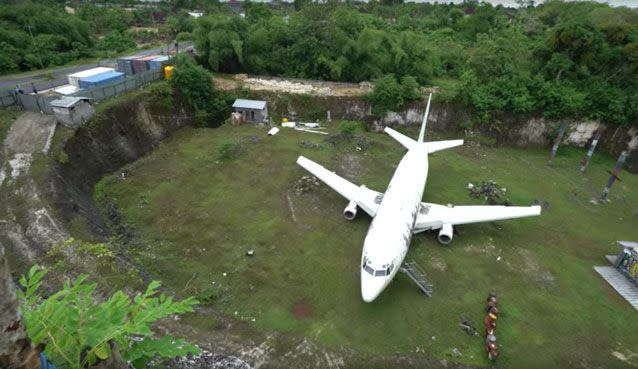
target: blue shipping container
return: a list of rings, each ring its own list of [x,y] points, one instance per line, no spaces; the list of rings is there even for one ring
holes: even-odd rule
[[[85,89],[103,86],[114,82],[119,81],[124,79],[124,73],[118,72],[107,72],[80,79],[79,83],[80,87]]]
[[[167,56],[161,56],[159,57],[148,61],[148,65],[149,69],[162,69],[165,64],[169,62],[169,57]]]

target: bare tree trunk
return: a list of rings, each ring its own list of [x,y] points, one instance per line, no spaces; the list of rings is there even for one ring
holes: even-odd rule
[[[41,365],[39,357],[40,349],[32,346],[31,342],[26,334],[19,309],[19,305],[15,290],[15,286],[10,274],[4,248],[0,243],[0,368],[15,369],[39,369]]]

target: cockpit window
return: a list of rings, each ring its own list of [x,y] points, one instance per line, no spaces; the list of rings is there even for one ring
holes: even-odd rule
[[[374,275],[374,271],[369,265],[365,264],[363,267],[363,269],[371,275]]]
[[[386,276],[386,270],[376,270],[374,274],[374,276]]]

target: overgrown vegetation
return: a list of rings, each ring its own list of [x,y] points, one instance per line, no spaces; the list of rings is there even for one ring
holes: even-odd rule
[[[0,74],[44,68],[69,63],[77,60],[96,57],[112,57],[118,53],[134,49],[136,45],[135,40],[143,36],[139,43],[157,42],[171,36],[168,29],[150,34],[143,34],[130,30],[132,26],[155,26],[154,13],[158,11],[147,7],[127,10],[122,7],[112,6],[100,6],[89,3],[74,3],[65,8],[65,4],[40,0],[6,1],[0,8]]]
[[[419,86],[415,78],[411,76],[404,76],[399,82],[393,74],[389,74],[375,80],[373,90],[366,98],[372,105],[374,113],[381,115],[388,111],[399,111],[403,106],[407,102],[416,100],[422,97],[419,90]]]
[[[168,336],[157,338],[151,328],[153,323],[170,315],[191,312],[197,301],[191,297],[177,302],[166,295],[157,293],[161,283],[155,281],[151,282],[145,292],[131,298],[120,290],[101,302],[96,293],[96,284],[87,283],[87,275],[79,275],[75,281],[67,281],[61,290],[47,297],[41,290],[46,271],[35,266],[19,279],[23,290],[17,292],[22,302],[22,311],[29,336],[35,344],[46,343],[45,354],[61,369],[78,369],[85,368],[112,357],[114,348],[118,349],[123,359],[132,363],[135,368],[144,368],[149,361],[155,357],[168,358],[199,352],[198,348],[188,342]],[[92,244],[92,252],[101,253],[102,245]]]
[[[185,55],[179,55],[175,58],[176,62],[175,69],[171,81],[173,87],[178,90],[195,110],[196,118],[196,125],[202,127],[213,126],[217,126],[229,116],[230,112],[229,96],[214,89],[212,81],[212,74],[204,68],[196,64],[194,60],[189,56]]]
[[[433,80],[450,79],[462,82],[457,96],[478,113],[479,122],[495,124],[507,114],[539,114],[551,118],[592,118],[615,124],[630,125],[638,120],[638,10],[625,8],[612,8],[605,4],[590,2],[579,3],[550,0],[536,7],[525,7],[515,10],[469,0],[461,4],[405,4],[387,5],[377,2],[354,4],[295,2],[295,9],[275,10],[264,4],[252,3],[246,5],[246,18],[216,10],[197,20],[193,33],[202,63],[213,71],[249,73],[355,82],[380,79],[392,87],[390,73],[400,80],[407,76],[414,79],[421,85],[432,84]],[[379,105],[379,109],[391,108],[401,103],[397,88]]]

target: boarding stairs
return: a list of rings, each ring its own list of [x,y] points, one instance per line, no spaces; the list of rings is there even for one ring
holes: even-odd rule
[[[432,296],[433,288],[432,284],[427,280],[425,273],[421,267],[417,263],[413,261],[404,261],[403,265],[401,266],[400,271],[406,274],[418,287],[426,296],[430,297]]]

